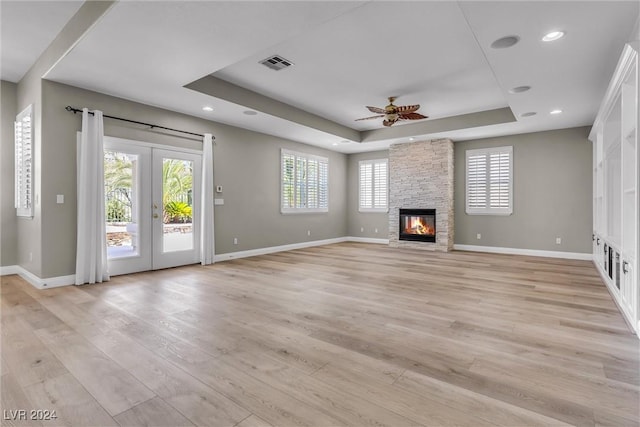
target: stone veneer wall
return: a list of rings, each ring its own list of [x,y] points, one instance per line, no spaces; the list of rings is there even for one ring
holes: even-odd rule
[[[454,234],[454,153],[453,141],[446,139],[398,144],[392,145],[389,150],[389,177],[390,181],[389,228],[389,246],[394,247],[403,247],[430,250],[447,251],[453,250]],[[436,243],[399,240],[398,222],[400,208],[429,209],[436,208]]]

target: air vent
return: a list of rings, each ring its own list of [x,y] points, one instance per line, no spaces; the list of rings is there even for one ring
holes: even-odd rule
[[[269,68],[277,71],[289,67],[294,64],[291,61],[287,60],[281,56],[277,55],[272,56],[267,58],[259,62]]]

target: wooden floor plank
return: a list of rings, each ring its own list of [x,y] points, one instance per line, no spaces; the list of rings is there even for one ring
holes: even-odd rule
[[[140,404],[116,416],[115,419],[121,427],[134,426],[163,427],[186,427],[194,425],[177,411],[161,399],[156,397]]]
[[[51,378],[68,373],[68,371],[51,351],[45,346],[22,316],[10,315],[4,315],[2,323],[2,357],[10,371],[21,385],[25,386]]]
[[[65,366],[111,415],[116,415],[136,405],[154,397],[154,393],[139,382],[131,374],[93,346],[69,327],[65,325],[64,327],[43,328],[36,331],[37,335]]]
[[[16,275],[0,279],[0,313],[2,320],[2,409],[56,409],[61,425],[219,425],[233,427],[372,425],[547,426],[638,426],[640,422],[640,348],[638,339],[629,330],[591,262],[584,261],[463,252],[439,253],[391,248],[381,245],[341,243],[219,263],[211,266],[191,266],[117,277],[100,285],[36,290]]]
[[[0,378],[0,407],[2,415],[0,425],[5,426],[42,426],[41,420],[31,418],[29,411],[35,407],[25,394],[21,386],[11,373],[5,373]]]
[[[31,385],[25,388],[25,392],[33,405],[31,409],[37,409],[55,411],[56,419],[51,421],[43,422],[43,425],[90,426],[102,427],[119,426],[116,422],[86,389],[80,383],[71,373],[42,381]]]
[[[135,377],[139,382],[159,396],[190,420],[189,424],[208,426],[212,423],[219,425],[232,425],[248,416],[248,412],[230,400],[135,341],[117,330],[109,328],[110,321],[100,318],[92,318],[89,313],[77,307],[73,310],[54,297],[43,303],[54,313],[59,313],[62,318],[72,318],[72,326],[92,344]],[[135,407],[124,419],[128,420],[137,417],[142,418],[149,408],[153,408],[155,403],[140,407],[145,403]],[[97,335],[93,333],[96,329],[104,332]],[[116,416],[118,422],[122,421]]]
[[[273,426],[265,421],[254,415],[251,415],[235,426],[238,427],[273,427]]]

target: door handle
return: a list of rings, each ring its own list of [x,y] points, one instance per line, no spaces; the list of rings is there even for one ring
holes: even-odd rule
[[[155,214],[154,212],[153,217],[155,219],[159,218],[159,216],[156,212]]]
[[[158,209],[158,207],[154,202],[153,207],[154,209]]]
[[[627,274],[628,272],[628,263],[627,261],[623,261],[622,270],[624,274]]]

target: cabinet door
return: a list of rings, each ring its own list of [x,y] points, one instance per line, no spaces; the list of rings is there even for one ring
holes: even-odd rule
[[[637,314],[635,310],[638,293],[637,283],[635,273],[635,266],[633,262],[623,259],[622,263],[621,292],[622,301],[626,308],[632,315],[636,316]]]
[[[594,253],[595,259],[597,263],[600,267],[602,269],[604,269],[603,241],[600,237],[596,236]]]

